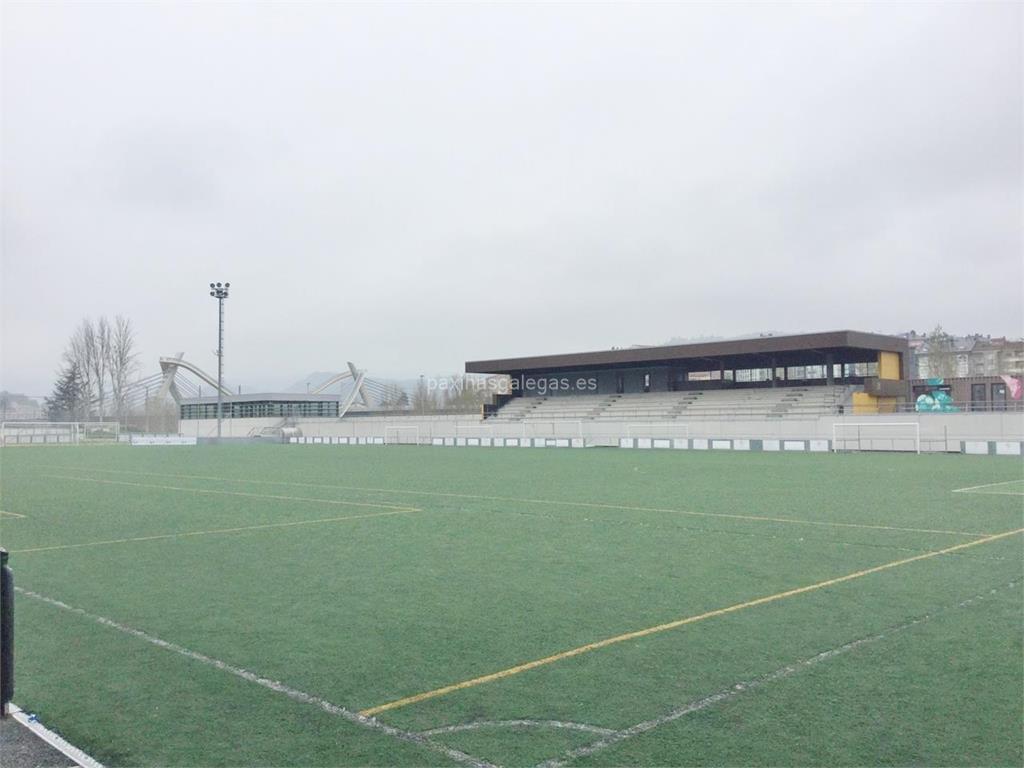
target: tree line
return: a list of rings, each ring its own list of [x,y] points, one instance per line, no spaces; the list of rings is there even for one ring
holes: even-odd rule
[[[134,326],[128,318],[118,315],[111,320],[103,316],[94,321],[90,318],[83,319],[73,332],[67,343],[52,394],[44,400],[46,416],[50,421],[70,421],[103,420],[111,416],[122,422],[127,413],[128,407],[126,396],[131,377],[138,368]]]

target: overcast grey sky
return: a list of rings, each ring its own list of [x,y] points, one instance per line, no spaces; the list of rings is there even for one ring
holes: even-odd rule
[[[229,279],[226,378],[249,387],[286,385],[310,370],[340,369],[349,358],[379,377],[458,371],[465,359],[594,349],[687,336],[850,328],[892,332],[942,323],[950,330],[1020,335],[1022,327],[1022,5],[1018,3],[563,5],[208,3],[3,3],[2,387],[38,395],[50,390],[65,339],[83,315],[127,314],[138,327],[143,372],[155,372],[159,356],[178,352],[212,370],[217,311],[206,284]]]

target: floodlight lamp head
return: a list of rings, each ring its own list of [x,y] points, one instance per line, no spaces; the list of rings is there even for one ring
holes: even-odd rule
[[[212,289],[215,288],[215,285],[212,281],[210,284],[210,288]]]

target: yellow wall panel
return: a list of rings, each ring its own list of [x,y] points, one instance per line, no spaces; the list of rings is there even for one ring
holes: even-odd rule
[[[898,353],[881,351],[878,356],[878,379],[900,380],[900,357]]]

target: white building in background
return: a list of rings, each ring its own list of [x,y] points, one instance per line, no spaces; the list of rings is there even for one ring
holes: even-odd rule
[[[21,394],[2,392],[0,396],[0,421],[36,421],[44,418],[44,409],[41,400]]]

